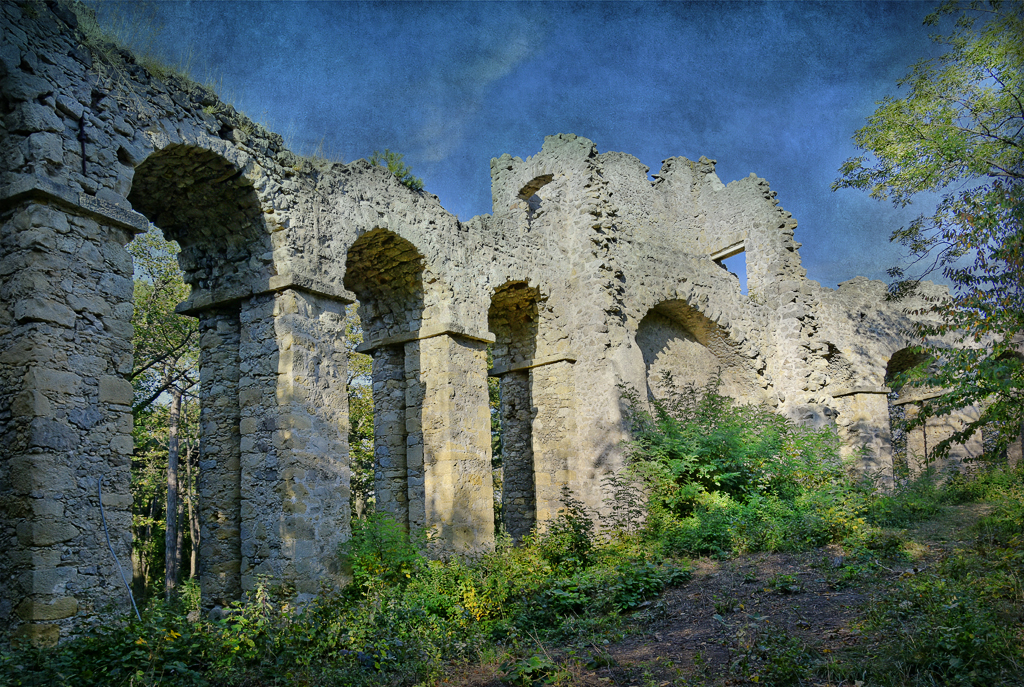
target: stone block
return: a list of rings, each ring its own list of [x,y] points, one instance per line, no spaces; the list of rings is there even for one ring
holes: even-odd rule
[[[58,626],[53,624],[46,624],[26,623],[19,627],[12,635],[12,639],[17,643],[24,643],[37,648],[46,648],[56,646],[59,640],[60,634],[60,630]]]
[[[38,518],[62,518],[64,515],[64,504],[60,501],[49,498],[36,498],[31,500],[31,506],[34,516]]]
[[[45,519],[33,521],[22,521],[17,525],[16,530],[19,542],[25,546],[48,546],[58,543],[72,540],[79,535],[79,530],[73,525],[65,521]]]
[[[70,450],[79,444],[79,433],[71,427],[48,417],[37,417],[30,423],[30,445],[34,447],[62,451]]]
[[[35,363],[53,363],[55,356],[54,350],[49,346],[26,337],[11,346],[0,355],[0,364],[21,365],[29,365]]]
[[[77,614],[79,607],[79,603],[77,599],[68,596],[55,599],[49,602],[35,599],[25,599],[18,606],[15,612],[20,618],[26,621],[55,620],[67,618]]]
[[[110,403],[119,405],[130,406],[133,400],[133,389],[131,383],[121,377],[107,375],[99,378],[99,401],[102,403]]]
[[[41,391],[47,391],[60,392],[71,395],[78,395],[81,384],[81,377],[73,373],[49,369],[42,367],[30,367],[24,378],[24,385],[26,389],[33,389]]]
[[[62,133],[64,128],[62,120],[51,108],[31,102],[23,103],[23,104],[11,114],[7,118],[10,131],[18,133],[49,132]]]
[[[132,436],[128,435],[115,436],[109,445],[110,450],[116,454],[129,455],[133,453],[134,449],[134,442]]]
[[[20,300],[15,303],[15,319],[19,322],[30,322],[37,321],[48,322],[69,328],[74,326],[76,317],[74,311],[65,305],[40,297],[32,297]]]
[[[23,392],[15,397],[11,406],[11,410],[14,416],[30,417],[37,416],[44,416],[50,414],[50,405],[48,399],[38,391],[33,390]]]

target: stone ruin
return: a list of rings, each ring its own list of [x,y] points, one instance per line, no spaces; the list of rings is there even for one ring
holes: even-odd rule
[[[797,221],[780,207],[767,181],[753,175],[723,186],[710,159],[669,158],[652,181],[646,167],[628,153],[599,152],[592,141],[573,135],[552,136],[526,161],[506,155],[491,161],[494,212],[462,223],[441,207],[436,196],[408,189],[387,171],[361,160],[345,164],[299,158],[272,135],[193,82],[152,76],[126,52],[114,63],[88,46],[65,2],[0,3],[0,92],[3,174],[0,190],[0,623],[16,634],[45,644],[129,602],[105,533],[123,566],[130,562],[132,350],[133,266],[125,245],[152,223],[181,245],[180,264],[193,291],[178,312],[198,318],[201,331],[201,588],[207,606],[238,599],[263,575],[292,583],[302,599],[314,594],[322,581],[341,581],[336,552],[349,533],[350,504],[343,316],[356,301],[364,328],[363,351],[372,355],[377,506],[413,528],[427,529],[447,551],[486,550],[494,539],[488,375],[501,379],[505,527],[516,537],[554,517],[563,484],[592,509],[602,509],[602,478],[620,469],[625,428],[619,384],[659,396],[666,370],[680,383],[701,383],[720,370],[723,392],[743,402],[769,404],[801,423],[834,422],[850,450],[864,446],[863,470],[888,470],[891,462],[889,379],[910,364],[907,307],[885,303],[886,284],[857,277],[832,290],[806,278],[794,236]],[[720,261],[744,252],[749,293]],[[953,462],[980,451],[977,442],[954,451]],[[951,429],[929,427],[932,446]],[[941,295],[943,288],[926,284],[923,296]]]

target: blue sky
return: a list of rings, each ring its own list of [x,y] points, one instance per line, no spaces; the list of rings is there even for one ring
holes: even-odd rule
[[[841,162],[856,153],[850,137],[885,95],[899,93],[895,82],[919,59],[937,54],[922,20],[936,6],[934,2],[459,2],[246,2],[223,0],[166,0],[145,5],[160,27],[158,51],[171,61],[188,60],[197,80],[212,79],[225,100],[285,137],[295,151],[308,154],[318,147],[345,162],[368,156],[377,149],[397,150],[447,209],[463,219],[490,212],[489,160],[506,152],[523,158],[539,151],[545,134],[574,133],[594,140],[599,150],[631,152],[656,173],[663,159],[676,155],[717,159],[719,177],[727,183],[753,172],[769,181],[781,204],[798,219],[797,238],[809,277],[829,287],[859,274],[880,279],[900,255],[887,236],[927,206],[898,211],[857,191],[829,191]]]

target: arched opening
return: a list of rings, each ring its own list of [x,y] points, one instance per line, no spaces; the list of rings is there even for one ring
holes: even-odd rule
[[[913,417],[916,411],[916,398],[919,394],[915,385],[906,383],[901,375],[927,361],[930,357],[911,348],[904,348],[895,352],[886,364],[885,384],[890,390],[888,397],[889,421],[892,443],[893,474],[895,478],[901,475],[907,476],[912,464],[927,460],[927,428],[923,428],[918,437],[911,437],[906,428],[906,421]]]
[[[185,280],[193,289],[240,296],[252,288],[257,279],[274,273],[268,254],[272,249],[257,197],[250,183],[232,163],[213,152],[187,145],[173,145],[151,155],[137,167],[128,199],[132,206],[160,228],[166,238],[177,242],[181,247],[179,262],[185,274]]]
[[[253,292],[253,286],[272,272],[268,234],[254,189],[231,162],[210,151],[187,145],[172,145],[150,155],[136,169],[128,199],[134,209],[146,216],[156,228],[128,245],[136,260],[135,297],[135,364],[130,375],[136,396],[133,411],[137,441],[134,456],[135,512],[138,534],[135,559],[137,585],[146,586],[139,574],[148,568],[151,587],[155,569],[163,568],[167,586],[199,572],[206,603],[226,604],[241,594],[241,512],[242,508],[239,388],[241,335],[237,299]],[[178,315],[172,310],[180,299],[196,320]],[[147,555],[163,565],[145,565]],[[166,491],[160,485],[163,471],[166,475]],[[163,528],[162,541],[153,535]]]
[[[410,484],[422,486],[422,456],[411,464],[408,459],[410,443],[418,440],[409,434],[409,415],[416,410],[415,383],[418,371],[418,355],[408,344],[415,340],[422,323],[424,300],[423,280],[424,258],[411,243],[388,230],[378,228],[361,235],[349,249],[346,264],[345,286],[356,294],[359,302],[359,317],[363,332],[363,342],[357,350],[372,353],[371,371],[373,416],[374,496],[376,511],[389,513],[407,529],[410,524]],[[422,441],[418,445],[422,454]]]
[[[664,399],[673,389],[681,389],[688,386],[703,387],[720,375],[719,393],[742,402],[756,402],[761,400],[762,392],[755,360],[744,356],[722,328],[684,301],[665,301],[651,309],[641,321],[636,334],[636,342],[642,353],[647,371],[647,393],[650,398]]]
[[[521,189],[517,195],[519,199],[526,201],[527,205],[527,221],[531,222],[542,214],[542,205],[543,199],[540,194],[540,190],[554,179],[553,174],[545,174],[534,178]]]
[[[944,395],[943,390],[915,380],[907,381],[902,374],[923,364],[936,364],[934,358],[913,348],[899,350],[889,359],[886,369],[886,382],[892,390],[889,396],[890,422],[893,428],[894,460],[894,473],[912,477],[929,470],[941,474],[952,470],[969,469],[968,463],[984,451],[982,432],[978,432],[963,443],[951,444],[941,459],[936,452],[938,445],[980,418],[981,410],[978,406],[968,406],[948,413],[921,418],[921,414],[926,402]],[[915,426],[909,429],[908,424],[915,420]]]
[[[498,411],[499,429],[497,463],[501,469],[501,506],[502,520],[507,531],[517,542],[537,524],[537,488],[533,438],[533,424],[536,416],[531,379],[531,368],[535,361],[537,340],[539,291],[524,281],[506,283],[494,292],[488,312],[488,327],[496,339],[491,349],[492,365],[490,375],[499,379],[499,394]]]

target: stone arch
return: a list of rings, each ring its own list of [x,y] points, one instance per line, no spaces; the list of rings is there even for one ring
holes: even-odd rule
[[[201,339],[200,366],[200,547],[199,570],[202,589],[206,603],[226,605],[242,592],[242,482],[239,389],[241,358],[241,309],[237,298],[252,293],[251,257],[266,252],[259,200],[239,169],[218,154],[196,146],[173,143],[149,155],[135,169],[127,200],[168,238],[180,244],[179,263],[192,290],[188,305],[227,301],[215,307],[189,309],[199,318]]]
[[[135,169],[127,201],[182,248],[177,259],[192,290],[189,300],[178,309],[199,319],[200,341],[200,551],[199,570],[204,602],[223,606],[251,587],[256,567],[294,579],[303,576],[286,560],[297,543],[266,492],[277,493],[287,502],[294,501],[295,485],[275,487],[266,465],[282,458],[269,442],[280,406],[293,403],[295,398],[279,389],[280,364],[271,364],[267,354],[276,353],[273,363],[284,362],[273,333],[283,325],[278,295],[266,294],[268,280],[274,274],[270,241],[259,198],[243,171],[217,153],[194,145],[173,143],[149,155]],[[272,397],[255,389],[260,381],[276,392]],[[266,371],[248,362],[261,357]],[[298,579],[301,593],[312,591]],[[308,546],[304,556],[313,557]]]
[[[892,434],[894,471],[900,465],[911,475],[916,475],[930,468],[942,472],[963,466],[963,462],[983,453],[983,444],[980,432],[965,443],[951,446],[948,455],[941,461],[937,461],[934,452],[936,445],[967,424],[980,416],[980,408],[972,406],[941,416],[928,417],[923,424],[910,430],[905,429],[904,422],[914,419],[920,412],[922,403],[943,394],[942,390],[912,382],[894,386],[899,380],[899,375],[917,366],[934,360],[932,356],[910,346],[896,351],[886,363],[885,382],[891,389],[888,399],[889,420]]]
[[[425,264],[423,255],[412,243],[387,229],[376,228],[359,236],[349,249],[346,261],[345,286],[356,294],[365,339],[360,350],[372,353],[372,376],[374,419],[375,498],[377,511],[389,513],[407,529],[410,523],[410,476],[415,484],[417,475],[407,460],[409,440],[408,423],[411,399],[409,373],[418,366],[406,356],[414,357],[415,353],[407,344],[414,341],[421,326],[424,300],[423,275]]]
[[[490,374],[500,379],[499,414],[501,426],[501,449],[503,476],[502,515],[506,531],[517,541],[536,525],[536,500],[535,465],[533,447],[533,426],[536,416],[533,400],[530,366],[535,362],[537,345],[539,288],[532,287],[525,281],[506,282],[494,291],[488,313],[488,326],[496,338],[492,349],[493,363]]]
[[[178,259],[193,293],[178,311],[198,317],[200,334],[200,578],[205,604],[223,605],[253,589],[260,573],[293,583],[302,599],[316,593],[321,577],[337,574],[336,546],[348,531],[348,452],[343,426],[347,416],[346,367],[339,336],[343,324],[344,302],[321,293],[282,286],[274,289],[273,248],[262,202],[244,171],[217,153],[194,145],[170,144],[150,155],[136,167],[127,200],[182,248]]]
[[[663,398],[669,390],[665,373],[669,373],[673,385],[678,388],[691,384],[702,386],[721,374],[721,393],[742,402],[757,402],[763,400],[757,361],[745,355],[740,346],[727,331],[685,300],[670,300],[662,302],[651,308],[639,324],[635,338],[643,356],[646,369],[648,395],[653,398]]]

